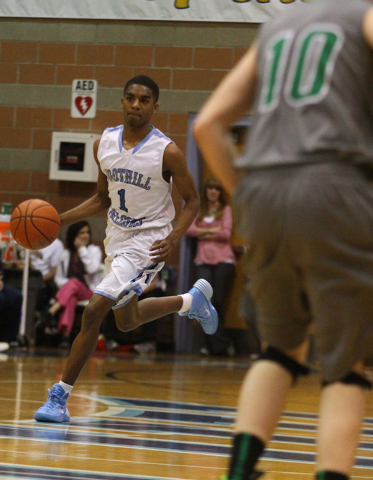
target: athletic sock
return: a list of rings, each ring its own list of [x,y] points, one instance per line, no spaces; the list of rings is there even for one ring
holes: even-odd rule
[[[193,296],[189,293],[185,293],[187,294],[178,295],[182,298],[183,302],[182,306],[178,313],[184,313],[190,309],[192,301]]]
[[[246,433],[238,433],[233,440],[233,451],[231,455],[228,477],[229,480],[247,480],[254,471],[254,468],[265,447],[264,443],[256,436]]]
[[[348,480],[349,477],[343,474],[335,472],[329,471],[321,471],[323,472],[318,472],[316,475],[316,480]]]
[[[73,386],[67,384],[61,381],[60,380],[59,384],[64,390],[65,392],[70,394],[73,388]]]

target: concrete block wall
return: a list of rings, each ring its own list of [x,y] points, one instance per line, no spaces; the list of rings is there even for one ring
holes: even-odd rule
[[[149,22],[31,19],[12,19],[0,18],[0,202],[12,202],[14,206],[27,198],[41,198],[50,202],[61,212],[76,205],[95,192],[95,183],[53,181],[48,178],[51,135],[53,131],[89,132],[100,133],[103,129],[123,123],[120,102],[124,83],[135,74],[146,74],[155,79],[160,87],[160,112],[153,115],[154,125],[175,141],[185,154],[187,138],[188,112],[197,112],[211,92],[242,55],[257,33],[258,24],[224,24]],[[72,80],[77,78],[94,79],[98,81],[97,114],[95,119],[70,118],[71,88]],[[96,241],[104,238],[105,217],[92,219]],[[177,209],[181,208],[181,200],[176,191],[174,197]]]

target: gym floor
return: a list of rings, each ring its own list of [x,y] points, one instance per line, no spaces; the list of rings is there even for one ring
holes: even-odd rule
[[[68,401],[72,422],[58,425],[34,422],[32,413],[47,399],[47,388],[60,380],[68,353],[55,350],[31,350],[24,352],[12,351],[8,354],[0,354],[0,478],[12,479],[80,479],[113,480],[168,479],[218,480],[226,471],[238,392],[244,376],[251,363],[249,359],[239,357],[231,359],[168,354],[136,355],[129,353],[96,353],[85,367]],[[293,390],[274,436],[258,467],[266,472],[259,480],[312,480],[319,393],[319,378],[316,372],[301,380]],[[373,478],[373,393],[363,428],[353,479]]]

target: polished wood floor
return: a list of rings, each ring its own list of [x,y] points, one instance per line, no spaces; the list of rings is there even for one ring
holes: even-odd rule
[[[217,480],[225,473],[239,387],[251,360],[244,358],[232,359],[165,354],[146,356],[127,354],[96,354],[86,366],[67,403],[72,417],[70,424],[59,425],[36,423],[33,419],[33,412],[46,400],[47,388],[60,379],[66,359],[55,350],[0,354],[0,478],[12,479],[84,479],[111,480],[172,479]],[[319,393],[318,375],[303,379],[292,393],[274,436],[258,466],[266,472],[260,480],[312,480]],[[353,479],[373,479],[373,394],[362,431],[361,442]]]

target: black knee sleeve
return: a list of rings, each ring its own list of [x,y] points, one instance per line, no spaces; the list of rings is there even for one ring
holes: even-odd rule
[[[365,377],[355,372],[351,372],[346,375],[340,379],[332,381],[323,381],[322,383],[322,387],[324,387],[333,383],[340,382],[347,385],[356,385],[362,387],[360,388],[371,390],[372,388],[372,382],[371,382]]]
[[[310,373],[310,369],[307,367],[294,360],[279,350],[273,347],[268,347],[266,351],[265,351],[259,356],[259,360],[268,360],[273,361],[279,364],[289,372],[293,377],[294,382],[296,381],[299,375],[307,375]]]
[[[349,477],[348,476],[337,472],[331,471],[321,471],[323,472],[318,472],[316,475],[316,480],[348,480]]]

